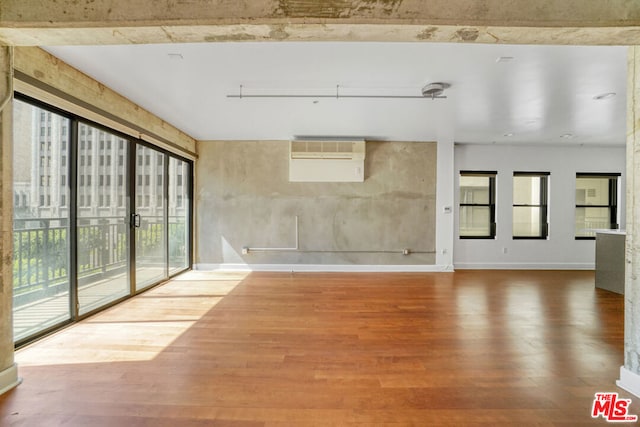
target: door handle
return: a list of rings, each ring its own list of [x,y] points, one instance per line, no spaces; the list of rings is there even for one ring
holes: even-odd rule
[[[132,220],[132,224],[135,228],[139,228],[141,225],[141,216],[140,214],[132,213],[131,216]]]

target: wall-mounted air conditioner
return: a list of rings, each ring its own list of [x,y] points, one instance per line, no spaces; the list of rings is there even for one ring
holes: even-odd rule
[[[299,139],[290,141],[289,172],[289,181],[294,182],[364,182],[365,140]]]

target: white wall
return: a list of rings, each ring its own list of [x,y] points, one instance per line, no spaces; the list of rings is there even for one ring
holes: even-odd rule
[[[622,173],[618,190],[618,206],[619,224],[625,225],[625,147],[564,147],[484,145],[456,144],[455,149],[455,194],[454,265],[456,269],[472,268],[593,269],[595,262],[595,240],[574,240],[575,182],[576,172],[599,172]],[[490,170],[498,172],[496,182],[496,220],[497,226],[495,239],[459,239],[458,234],[459,170]],[[514,171],[529,171],[550,172],[549,185],[549,238],[545,240],[512,240],[512,179]]]
[[[454,169],[454,144],[452,140],[442,138],[437,143],[437,176],[436,199],[436,263],[442,271],[453,271],[453,260],[454,238],[456,228],[454,228],[454,196],[455,192]]]

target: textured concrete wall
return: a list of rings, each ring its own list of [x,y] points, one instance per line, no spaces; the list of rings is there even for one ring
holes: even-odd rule
[[[203,42],[258,40],[375,40],[508,43],[640,44],[640,2],[626,0],[546,0],[542,1],[512,0],[267,0],[241,1],[213,0],[112,0],[108,2],[91,0],[3,0],[0,4],[0,39],[9,44],[24,45]]]
[[[593,23],[601,25],[623,26],[627,23],[640,24],[640,8],[636,2],[625,0],[551,0],[540,1],[520,0],[285,0],[265,0],[239,1],[217,0],[117,0],[104,1],[86,0],[3,0],[0,7],[2,22],[16,26],[40,25],[51,27],[75,25],[94,26],[112,23],[145,24],[160,21],[164,25],[186,22],[214,23],[243,22],[248,23],[265,20],[321,19],[326,21],[341,20],[356,23],[381,21],[396,22],[410,21],[415,22],[426,21],[443,24],[491,25],[512,22],[516,25],[568,26],[567,24]]]
[[[626,229],[627,233],[626,250],[625,304],[625,350],[624,367],[635,374],[640,375],[640,198],[637,193],[640,189],[640,101],[640,47],[636,46],[629,48],[628,61],[627,110],[627,191],[626,195],[627,203]]]
[[[196,197],[198,264],[242,263],[261,264],[434,264],[434,253],[403,255],[399,252],[406,248],[416,251],[435,251],[436,143],[367,142],[364,183],[288,183],[288,141],[212,142],[199,142]],[[252,252],[247,255],[241,253],[243,247],[295,247],[294,217],[298,215],[300,252]]]
[[[0,373],[14,364],[12,312],[12,273],[13,269],[12,242],[13,201],[12,176],[12,105],[11,98],[12,94],[11,73],[11,49],[4,47],[0,47]],[[0,390],[4,385],[0,383]]]

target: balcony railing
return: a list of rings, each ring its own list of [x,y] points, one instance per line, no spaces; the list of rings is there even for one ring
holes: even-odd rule
[[[19,306],[68,291],[69,275],[69,227],[66,219],[37,218],[15,219],[13,228],[14,248],[13,288],[14,296],[14,306]],[[79,286],[93,282],[97,277],[104,278],[126,272],[128,253],[128,220],[122,217],[78,218],[77,234],[78,246],[77,265]],[[136,257],[148,263],[156,263],[162,266],[164,262],[164,226],[163,217],[145,217],[137,234]],[[170,259],[176,257],[184,257],[185,243],[185,228],[184,217],[169,217]]]

